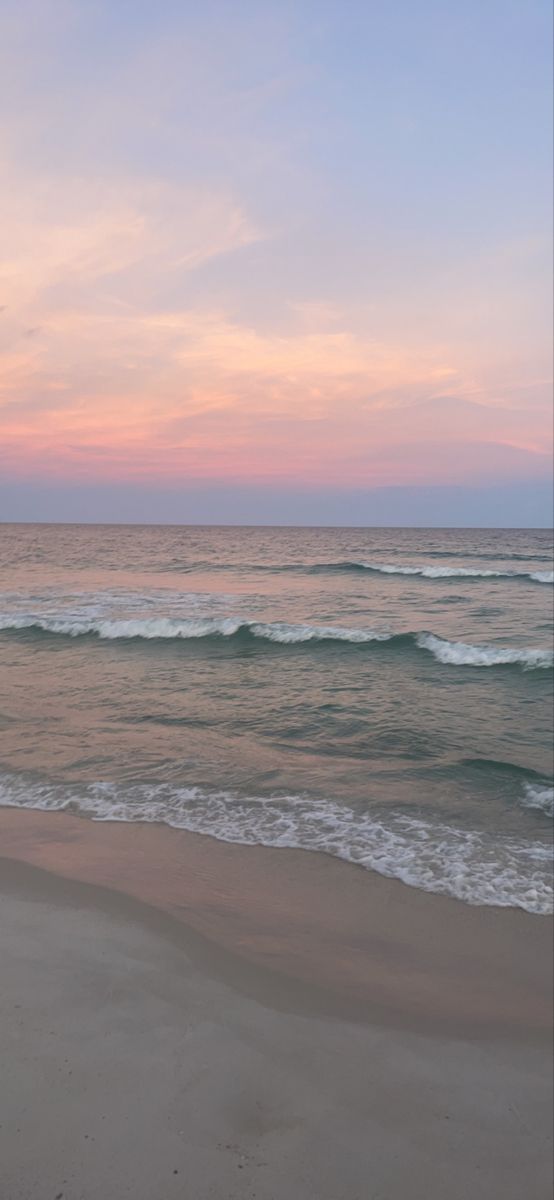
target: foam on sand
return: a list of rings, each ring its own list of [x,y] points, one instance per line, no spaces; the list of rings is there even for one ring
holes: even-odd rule
[[[78,813],[97,821],[159,823],[233,843],[299,849],[328,854],[424,890],[450,896],[471,904],[521,908],[540,915],[552,911],[552,848],[548,845],[478,832],[402,814],[380,815],[369,811],[357,812],[334,801],[299,795],[241,796],[234,792],[162,784],[98,782],[73,786],[53,784],[6,774],[0,777],[0,804],[5,806]]]

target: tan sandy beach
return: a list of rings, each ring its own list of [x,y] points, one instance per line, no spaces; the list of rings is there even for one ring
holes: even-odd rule
[[[235,847],[158,828],[92,824],[75,818],[2,810],[2,906],[2,1089],[0,1194],[4,1200],[121,1200],[256,1198],[260,1200],[398,1200],[480,1200],[545,1200],[551,1194],[550,921],[511,911],[468,908],[317,856]]]

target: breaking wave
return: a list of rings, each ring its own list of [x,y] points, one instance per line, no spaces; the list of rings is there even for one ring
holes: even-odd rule
[[[241,620],[237,618],[175,618],[169,617],[112,619],[62,618],[31,616],[10,616],[0,617],[0,631],[19,631],[28,630],[70,637],[92,635],[102,639],[192,640],[212,638],[237,639],[252,639],[283,644],[296,644],[327,641],[357,643],[391,640],[392,634],[369,630],[327,625],[291,624],[284,622],[267,623]]]
[[[541,810],[549,816],[554,817],[554,788],[550,786],[541,786],[536,784],[524,783],[524,795],[522,801],[524,807]]]
[[[0,777],[0,805],[47,811],[69,811],[97,821],[158,823],[232,843],[297,849],[328,854],[429,892],[447,895],[470,904],[522,908],[531,913],[544,914],[552,911],[551,846],[480,832],[399,814],[385,818],[367,811],[361,813],[335,802],[296,795],[244,797],[229,791],[209,791],[196,787],[179,787],[169,784],[121,784],[102,782],[73,786],[37,782],[8,774]]]
[[[469,567],[438,565],[426,565],[418,566],[347,561],[343,563],[319,564],[311,569],[316,572],[327,570],[342,570],[366,571],[380,574],[421,577],[428,579],[464,578],[469,579],[524,579],[543,584],[554,584],[554,571],[530,571],[487,569]]]
[[[380,563],[362,560],[340,560],[325,562],[241,563],[240,571],[273,575],[292,574],[324,575],[357,572],[372,572],[377,574],[421,577],[429,579],[443,579],[454,578],[500,580],[525,580],[537,583],[554,584],[554,570],[528,570],[469,567],[426,564],[420,566]],[[177,571],[181,574],[189,574],[197,570],[208,570],[212,572],[227,572],[236,569],[231,563],[211,563],[207,561],[197,561],[193,563],[180,562],[169,564],[167,571]],[[535,558],[541,561],[552,562],[548,556],[530,556],[525,561],[531,561]],[[443,554],[428,552],[427,557],[444,557]],[[511,561],[523,560],[523,556],[513,555]],[[493,559],[492,555],[474,557]]]
[[[472,667],[519,666],[525,670],[546,669],[553,667],[554,655],[552,649],[479,645],[449,641],[429,632],[395,634],[377,630],[339,626],[246,621],[235,618],[178,618],[164,617],[115,619],[111,618],[40,617],[35,615],[0,615],[0,632],[26,632],[73,638],[89,636],[102,640],[162,640],[193,641],[207,639],[224,639],[240,643],[256,642],[284,645],[298,645],[349,644],[358,646],[385,643],[391,648],[409,648],[428,652],[441,664]]]
[[[481,646],[458,642],[452,642],[429,633],[416,634],[416,644],[421,648],[430,651],[437,660],[444,664],[477,667],[488,667],[510,665],[520,665],[524,670],[545,669],[553,666],[554,654],[550,649],[515,648],[492,646],[493,645]]]

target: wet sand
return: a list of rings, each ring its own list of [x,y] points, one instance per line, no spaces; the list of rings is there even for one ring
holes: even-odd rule
[[[0,1196],[5,1200],[120,1200],[255,1198],[259,1200],[445,1200],[544,1200],[551,1195],[552,1071],[550,1058],[552,922],[511,910],[481,909],[430,896],[322,856],[232,846],[158,827],[95,824],[70,816],[0,809],[2,919]]]
[[[171,915],[176,936],[206,965],[206,946],[217,949],[217,973],[273,1004],[421,1031],[527,1040],[544,1036],[552,1024],[552,918],[532,916],[520,910],[469,906],[446,897],[431,895],[321,854],[234,845],[161,826],[93,822],[75,816],[0,808],[0,846],[2,855],[37,866],[65,878],[104,886]]]

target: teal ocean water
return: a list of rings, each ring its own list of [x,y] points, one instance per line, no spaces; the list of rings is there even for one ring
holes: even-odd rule
[[[159,822],[233,842],[299,848],[335,856],[417,887],[472,903],[519,906],[537,914],[552,911],[552,664],[552,534],[547,531],[2,525],[0,529],[0,805],[71,811],[93,820]]]

